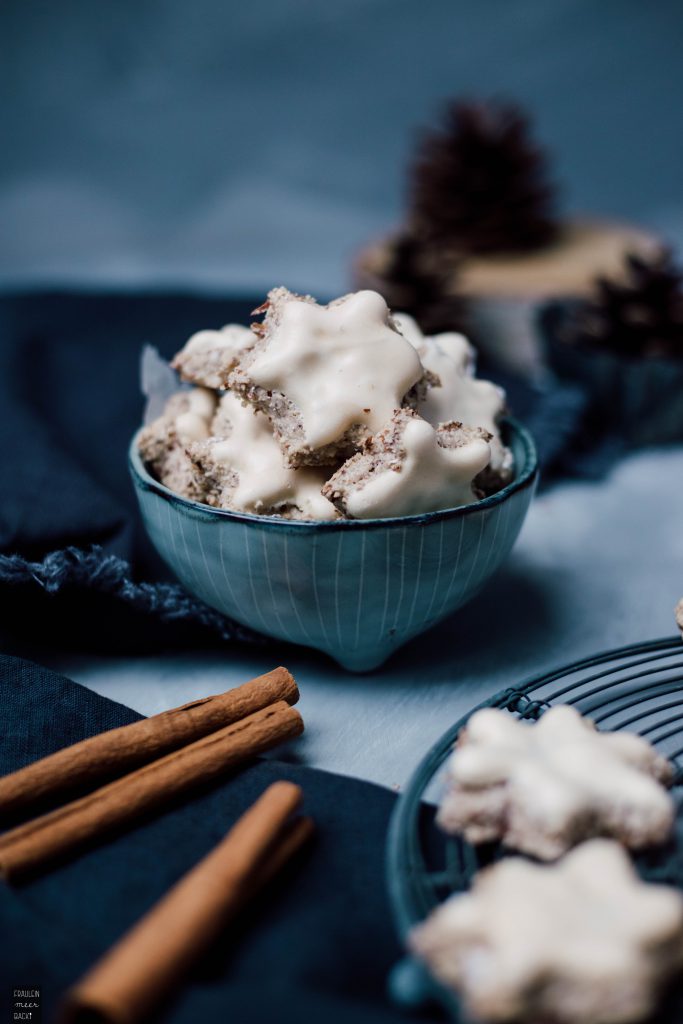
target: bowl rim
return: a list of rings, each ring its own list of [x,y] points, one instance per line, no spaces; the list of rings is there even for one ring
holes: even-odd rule
[[[283,528],[311,532],[368,529],[426,524],[463,517],[493,508],[501,504],[514,494],[534,484],[539,472],[537,452],[532,435],[519,421],[512,417],[505,417],[501,422],[505,432],[512,432],[521,441],[524,453],[524,461],[520,473],[508,484],[498,492],[466,505],[407,516],[366,519],[307,520],[295,520],[274,516],[259,515],[216,508],[181,496],[153,478],[144,465],[139,453],[137,441],[142,428],[135,432],[129,448],[129,469],[137,488],[155,493],[165,500],[207,517],[264,527]]]

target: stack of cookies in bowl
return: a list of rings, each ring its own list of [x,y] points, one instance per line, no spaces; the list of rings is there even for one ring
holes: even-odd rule
[[[410,317],[391,313],[382,297],[372,290],[347,295],[325,305],[280,287],[271,290],[251,329],[237,324],[193,335],[172,362],[186,387],[170,398],[162,415],[140,431],[133,444],[131,463],[147,527],[161,553],[187,587],[210,604],[265,633],[327,650],[350,668],[368,668],[381,662],[394,648],[457,608],[481,586],[507,554],[518,532],[531,497],[536,471],[533,443],[520,426],[503,420],[506,398],[499,387],[475,377],[473,349],[460,333],[425,337]]]

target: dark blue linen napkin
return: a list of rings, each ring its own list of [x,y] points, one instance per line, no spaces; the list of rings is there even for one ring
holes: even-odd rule
[[[134,295],[25,292],[0,296],[0,448],[3,454],[3,487],[0,493],[0,599],[5,613],[0,619],[0,640],[6,650],[30,650],[40,621],[40,640],[43,645],[119,653],[222,642],[231,639],[254,639],[254,635],[197,602],[172,580],[144,535],[127,469],[127,447],[142,418],[139,365],[142,346],[149,342],[169,359],[194,330],[235,320],[245,322],[260,298],[237,300],[202,298],[190,295]]]
[[[41,988],[44,1021],[49,1023],[61,993],[189,869],[222,838],[236,819],[275,779],[290,779],[304,788],[306,810],[318,825],[315,843],[270,887],[269,892],[240,917],[160,1017],[174,1024],[221,1021],[237,1024],[282,1024],[321,1021],[331,1024],[377,1024],[406,1020],[385,998],[386,975],[400,953],[393,930],[384,881],[384,843],[394,795],[376,786],[291,764],[261,759],[218,786],[28,884],[12,888],[0,882],[0,1020],[10,1020],[9,1007],[13,988]],[[8,772],[41,756],[100,731],[137,720],[141,716],[33,663],[0,655],[0,704],[2,711],[0,774]]]

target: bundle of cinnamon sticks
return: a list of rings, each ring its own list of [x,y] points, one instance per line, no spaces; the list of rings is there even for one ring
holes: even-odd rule
[[[11,882],[25,879],[139,821],[141,817],[160,810],[187,793],[216,780],[246,760],[302,733],[303,719],[292,706],[300,697],[294,678],[282,666],[239,687],[99,735],[62,750],[0,779],[0,825],[26,817],[37,809],[49,806],[56,808],[0,834],[0,876]],[[78,792],[86,794],[55,807]]]
[[[218,778],[242,762],[303,732],[303,721],[292,705],[300,698],[295,680],[282,666],[239,687],[99,735],[62,750],[0,779],[0,824],[18,820],[50,805],[53,809],[0,834],[0,874],[8,881],[22,880],[170,804],[174,799]],[[302,800],[300,788],[286,781],[271,785],[211,853],[177,883],[119,943],[68,992],[62,1006],[62,1020],[74,1022],[95,1020],[117,1024],[142,1023],[162,1003],[236,912],[284,866],[312,834],[312,820],[294,814]]]

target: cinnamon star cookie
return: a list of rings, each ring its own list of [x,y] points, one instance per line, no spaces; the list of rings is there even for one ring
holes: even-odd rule
[[[664,841],[673,829],[674,803],[662,784],[670,783],[674,768],[644,739],[628,732],[599,732],[593,723],[568,705],[559,705],[548,710],[535,724],[526,723],[499,709],[482,709],[473,715],[460,735],[448,765],[448,789],[438,813],[437,822],[448,833],[461,833],[473,844],[499,839],[509,846],[545,860],[554,859],[582,840],[597,836],[612,836],[634,850]]]
[[[460,994],[470,1014],[493,1024],[633,1024],[651,1015],[666,981],[683,967],[683,896],[674,888],[644,883],[638,878],[625,852],[615,841],[598,839],[582,844],[555,865],[538,865],[519,858],[508,858],[479,873],[468,893],[452,896],[410,934],[409,945],[437,979]]]
[[[344,459],[355,452],[364,439],[381,429],[390,419],[395,409],[410,401],[409,393],[425,374],[415,349],[394,326],[384,299],[376,292],[364,291],[342,297],[326,305],[319,305],[310,297],[301,297],[281,287],[269,292],[263,323],[254,325],[259,340],[242,358],[229,378],[229,387],[270,417],[276,438],[291,466],[327,464]]]
[[[368,518],[400,516],[456,507],[476,500],[472,482],[489,463],[491,435],[483,429],[466,427],[459,423],[446,423],[436,429],[410,409],[395,411],[388,425],[364,444],[362,451],[351,458],[333,475],[323,488],[323,494],[345,515],[352,518]]]

